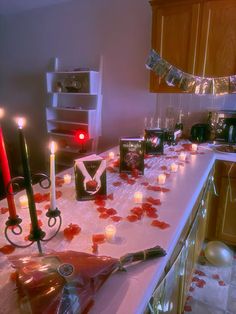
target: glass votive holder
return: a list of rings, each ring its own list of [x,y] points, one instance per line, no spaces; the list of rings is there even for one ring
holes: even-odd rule
[[[20,206],[22,209],[27,208],[28,208],[28,200],[27,195],[23,195],[19,197],[19,200]]]
[[[178,169],[178,165],[176,163],[172,163],[170,166],[171,173],[172,172],[177,172]]]
[[[158,183],[161,184],[165,184],[166,179],[166,175],[164,174],[159,174],[158,177]]]
[[[114,225],[110,224],[111,225],[107,225],[105,228],[105,236],[107,241],[109,242],[113,242],[115,240],[116,236],[117,229],[116,228]]]
[[[70,184],[71,182],[71,178],[73,177],[69,174],[65,174],[63,177],[65,185],[66,184]]]

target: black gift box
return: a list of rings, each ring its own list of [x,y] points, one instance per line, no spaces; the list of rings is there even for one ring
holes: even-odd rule
[[[91,155],[86,157],[75,160],[74,171],[75,169],[75,175],[76,197],[77,200],[89,200],[94,199],[96,195],[106,195],[107,191],[106,190],[106,161],[102,157],[95,155]]]
[[[144,135],[145,141],[145,150],[147,154],[152,154],[154,155],[163,154],[164,148],[164,130],[160,129],[145,129],[145,137]]]
[[[140,138],[124,138],[120,139],[120,172],[132,173],[133,170],[138,170],[140,174],[144,174],[144,140]]]

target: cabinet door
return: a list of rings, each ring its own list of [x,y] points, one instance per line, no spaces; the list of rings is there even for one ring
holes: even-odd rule
[[[223,177],[221,181],[221,186],[219,198],[218,212],[217,227],[217,239],[226,242],[226,243],[236,245],[236,178],[227,177]]]
[[[198,40],[198,31],[200,8],[200,4],[194,3],[190,0],[184,2],[176,3],[176,1],[151,1],[153,17],[152,22],[152,48],[156,50],[159,54],[171,64],[185,72],[195,74],[195,69]],[[178,88],[169,86],[153,72],[151,72],[150,83],[150,91],[155,92],[161,91],[164,92],[181,92]]]
[[[180,274],[181,274],[181,269],[183,261],[182,251],[178,256],[174,263],[165,277],[154,291],[151,302],[150,301],[149,308],[151,310],[145,313],[165,314],[163,313],[174,314],[181,314],[180,310],[179,303],[182,297],[182,293],[181,282],[182,278]]]
[[[203,11],[201,28],[200,32],[201,36],[199,55],[197,65],[197,75],[210,77],[213,76],[215,77],[233,75],[236,73],[236,0],[214,0],[212,1],[205,1],[203,5]]]

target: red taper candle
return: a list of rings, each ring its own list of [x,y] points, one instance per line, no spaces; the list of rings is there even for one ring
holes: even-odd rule
[[[4,185],[7,195],[6,194],[9,212],[9,215],[11,219],[17,219],[16,210],[14,199],[13,190],[12,185],[9,185],[10,180],[11,182],[11,178],[8,160],[6,152],[3,134],[2,129],[0,124],[0,164],[2,172],[3,179]],[[3,109],[0,108],[0,117],[1,119],[4,113]]]

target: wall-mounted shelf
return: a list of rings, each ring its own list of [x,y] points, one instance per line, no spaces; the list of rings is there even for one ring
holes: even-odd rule
[[[99,66],[99,71],[90,70],[74,71],[54,71],[46,73],[46,78],[48,98],[48,103],[46,107],[47,130],[51,139],[56,141],[58,145],[57,162],[60,165],[71,167],[75,159],[85,154],[90,154],[97,151],[98,140],[101,135],[101,116],[102,102],[101,87],[102,65],[102,59]],[[83,144],[79,144],[75,139],[75,133],[79,130],[84,131],[88,136],[88,140]]]

